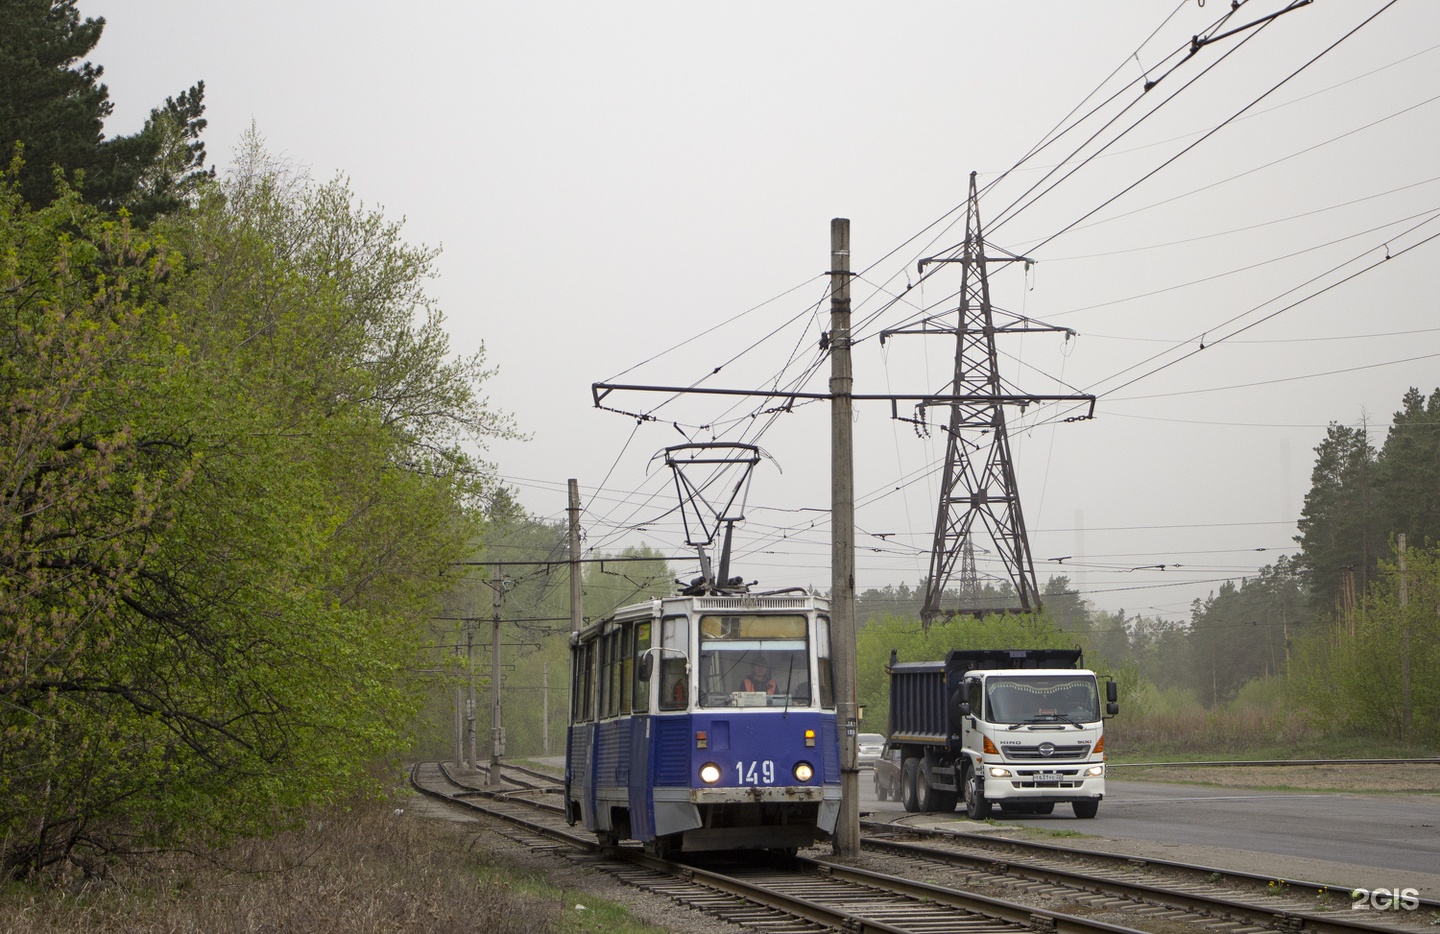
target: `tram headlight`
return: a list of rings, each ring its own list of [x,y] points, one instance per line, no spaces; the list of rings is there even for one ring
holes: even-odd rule
[[[721,779],[721,770],[718,765],[712,762],[703,764],[699,770],[699,775],[702,781],[708,784],[715,784]]]
[[[810,781],[814,775],[814,771],[812,765],[804,760],[796,764],[793,771],[796,779],[802,783]]]

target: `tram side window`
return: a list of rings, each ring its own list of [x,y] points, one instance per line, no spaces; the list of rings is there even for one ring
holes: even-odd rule
[[[631,668],[631,686],[633,698],[632,710],[637,713],[645,713],[649,711],[649,684],[640,680],[638,676],[644,654],[650,649],[651,637],[651,623],[638,623],[634,628],[634,643],[632,652],[633,664]]]
[[[827,617],[819,617],[816,622],[816,656],[819,685],[819,702],[822,707],[831,707],[835,706],[830,621]]]
[[[576,722],[582,719],[580,696],[580,686],[582,678],[582,651],[580,647],[576,646],[571,648],[570,689],[570,707],[569,714],[571,722]]]
[[[606,635],[597,639],[596,652],[596,709],[595,714],[598,719],[609,715],[610,681],[610,676],[612,665],[610,639]]]
[[[616,630],[605,636],[605,659],[604,663],[605,701],[603,708],[603,716],[614,717],[619,711],[619,685],[620,631]]]
[[[594,720],[596,711],[595,685],[596,661],[596,643],[592,641],[585,645],[583,677],[584,681],[582,694],[584,718],[586,720]]]
[[[659,704],[661,709],[683,709],[687,706],[689,689],[686,664],[689,655],[688,624],[687,617],[668,617],[661,622],[661,657],[659,681]]]
[[[572,695],[571,700],[572,720],[577,722],[590,720],[593,716],[593,682],[594,642],[586,642],[574,648],[572,655]]]
[[[634,676],[634,626],[626,623],[618,633],[619,638],[617,652],[618,666],[616,688],[619,715],[632,712],[632,704]]]

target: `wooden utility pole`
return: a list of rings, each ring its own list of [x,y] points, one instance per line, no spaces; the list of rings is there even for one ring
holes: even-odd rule
[[[853,385],[850,325],[850,240],[848,219],[836,218],[831,221],[831,283],[832,305],[829,345],[832,364],[830,387],[832,410],[832,572],[831,602],[832,652],[837,700],[841,772],[841,805],[833,841],[833,853],[838,857],[859,856],[857,732],[857,680],[855,595],[853,439]]]

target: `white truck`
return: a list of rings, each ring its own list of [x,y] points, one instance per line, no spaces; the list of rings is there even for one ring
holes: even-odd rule
[[[1083,657],[1079,649],[950,650],[944,661],[900,662],[891,652],[888,750],[896,752],[889,761],[899,765],[896,788],[907,812],[951,811],[962,798],[968,818],[980,820],[989,816],[993,805],[1012,813],[1050,814],[1058,803],[1069,803],[1077,818],[1094,818],[1105,791],[1103,719],[1118,713],[1116,682],[1106,681],[1106,702],[1102,712],[1096,674],[1083,668]]]

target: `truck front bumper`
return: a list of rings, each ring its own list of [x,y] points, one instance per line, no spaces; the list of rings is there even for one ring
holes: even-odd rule
[[[1033,803],[1088,801],[1098,801],[1105,796],[1104,762],[1068,763],[1048,768],[1027,763],[1022,766],[992,762],[982,765],[985,798],[996,803],[1011,801]]]

